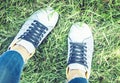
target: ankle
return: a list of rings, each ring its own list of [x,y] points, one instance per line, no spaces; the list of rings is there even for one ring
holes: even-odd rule
[[[82,78],[86,78],[86,72],[82,71],[84,70],[76,69],[71,69],[67,68],[66,72],[67,80],[69,81],[75,78],[82,77]]]
[[[15,45],[11,48],[10,49],[10,50],[14,50],[20,53],[25,63],[29,58],[31,58],[34,53],[30,54],[27,50],[27,49],[20,45]]]

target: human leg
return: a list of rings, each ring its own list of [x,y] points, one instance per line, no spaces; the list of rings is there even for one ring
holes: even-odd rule
[[[26,63],[28,59],[33,56],[34,52],[35,52],[35,48],[37,48],[48,34],[50,33],[55,26],[58,20],[58,13],[53,10],[53,9],[49,7],[49,8],[39,10],[29,17],[29,18],[24,24],[20,30],[17,35],[12,42],[9,47],[7,52],[4,53],[0,58],[0,83],[18,83],[19,81],[21,72],[23,68],[25,61]]]
[[[20,74],[22,70],[24,63],[23,59],[20,54],[16,51],[8,51],[4,53],[0,56],[0,83],[18,83],[20,76]]]
[[[84,23],[76,23],[71,27],[68,37],[68,58],[67,62],[68,60],[68,65],[66,69],[66,73],[67,79],[69,83],[87,83],[88,78],[89,80],[90,74],[91,66],[93,51],[93,38],[91,30],[90,31],[89,26]]]
[[[77,77],[69,81],[69,83],[88,83],[88,80],[85,78],[80,78],[82,77],[77,78]]]

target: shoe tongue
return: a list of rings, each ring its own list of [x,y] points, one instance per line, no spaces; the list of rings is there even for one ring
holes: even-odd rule
[[[34,52],[35,48],[32,43],[29,42],[25,40],[22,39],[15,44],[20,45],[26,48],[26,49],[30,54]]]
[[[73,64],[69,64],[68,66],[70,70],[78,69],[83,71],[86,72],[87,70],[88,69],[84,66],[80,64],[76,63],[71,63]]]

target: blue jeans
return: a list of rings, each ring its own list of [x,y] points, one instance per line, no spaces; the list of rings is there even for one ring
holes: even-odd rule
[[[88,83],[87,79],[79,77],[80,78],[75,78],[70,81],[69,83]]]
[[[0,56],[0,83],[19,83],[20,77],[21,72],[23,68],[24,62],[21,56],[18,52],[14,51],[8,51],[4,53]]]
[[[24,62],[21,56],[18,52],[14,51],[8,51],[4,53],[0,56],[0,83],[19,83],[21,71],[22,71],[24,64]],[[72,80],[68,83],[87,83],[87,80],[84,78],[76,78]]]

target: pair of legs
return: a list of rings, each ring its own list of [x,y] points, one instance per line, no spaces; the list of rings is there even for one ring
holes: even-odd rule
[[[29,18],[24,24],[19,32],[12,42],[8,48],[8,50],[0,56],[0,83],[18,83],[20,79],[20,75],[22,71],[24,65],[27,61],[28,59],[32,57],[35,52],[35,48],[37,48],[48,34],[50,33],[55,26],[58,20],[58,13],[56,12],[51,8],[45,8],[47,9],[42,9],[37,11],[32,15]],[[68,55],[67,62],[66,75],[68,83],[87,83],[88,80],[90,75],[91,63],[92,59],[93,47],[93,39],[92,34],[88,26],[84,23],[82,23],[78,22],[78,23],[73,24],[70,30],[68,37]]]

